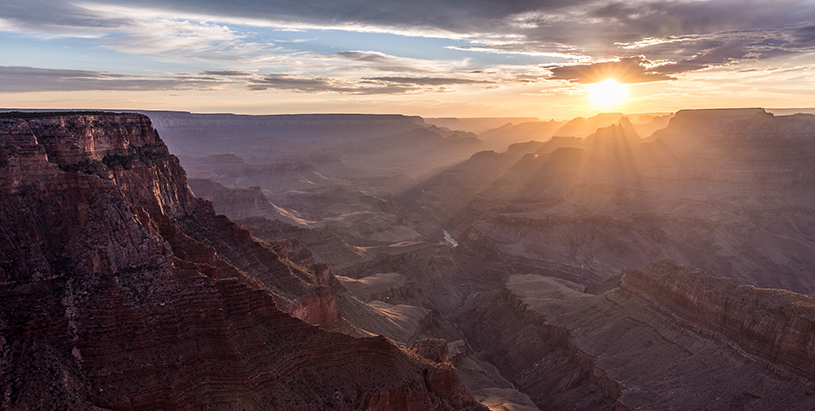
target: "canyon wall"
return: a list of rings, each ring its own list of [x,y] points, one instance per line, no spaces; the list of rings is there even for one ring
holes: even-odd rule
[[[633,294],[651,303],[653,307],[670,316],[676,321],[702,334],[726,343],[747,357],[784,375],[810,380],[815,378],[815,298],[779,289],[763,289],[748,285],[738,285],[734,280],[722,277],[713,277],[697,269],[685,266],[680,266],[669,260],[651,264],[639,270],[624,271],[621,278],[621,287],[623,291]]]
[[[145,115],[92,113],[76,114],[5,114],[0,120],[0,293],[0,386],[3,409],[122,409],[145,408],[182,409],[481,409],[450,364],[432,361],[397,347],[383,337],[360,338],[328,332],[288,315],[284,310],[326,327],[343,326],[330,299],[333,278],[317,266],[303,268],[253,239],[251,235],[224,217],[215,215],[209,204],[192,196],[177,158],[170,155]]]
[[[622,274],[621,285],[598,295],[584,294],[540,275],[512,275],[500,290],[480,294],[469,300],[455,318],[478,356],[490,361],[519,389],[525,391],[540,409],[613,410],[658,409],[760,410],[775,407],[804,410],[815,406],[815,387],[811,379],[812,298],[782,290],[767,290],[744,286],[666,260]]]
[[[624,268],[641,266],[667,258],[745,283],[767,288],[781,288],[804,294],[815,295],[811,274],[815,268],[815,194],[815,174],[810,162],[815,153],[815,115],[776,117],[760,109],[735,109],[731,110],[684,110],[677,113],[666,127],[648,136],[640,136],[631,122],[625,121],[600,129],[579,142],[579,146],[548,149],[545,145],[515,146],[513,153],[478,153],[467,161],[442,171],[409,194],[417,210],[431,210],[447,231],[459,240],[461,251],[524,267],[523,272],[540,272],[589,285],[616,275]]]

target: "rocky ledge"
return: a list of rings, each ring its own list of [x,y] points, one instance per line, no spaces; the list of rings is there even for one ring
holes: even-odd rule
[[[469,300],[455,318],[474,351],[473,355],[491,361],[505,377],[543,409],[606,410],[671,410],[702,409],[715,410],[812,409],[815,405],[815,387],[811,378],[813,346],[812,298],[781,290],[759,289],[666,261],[660,261],[637,270],[624,272],[619,285],[597,295],[579,292],[560,283],[554,278],[528,274],[511,275],[502,289],[481,294]]]
[[[805,379],[815,379],[815,298],[779,289],[763,289],[748,285],[740,285],[730,278],[714,277],[700,270],[676,264],[669,259],[647,265],[640,270],[624,271],[621,277],[622,289],[650,302],[659,311],[670,316],[679,323],[689,327],[705,335],[726,343],[748,358],[766,366],[783,375]]]

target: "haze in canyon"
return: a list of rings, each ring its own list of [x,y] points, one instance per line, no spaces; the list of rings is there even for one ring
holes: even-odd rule
[[[719,109],[638,115],[606,114],[563,122],[525,121],[477,133],[434,125],[453,121],[396,115],[315,115],[247,116],[184,113],[12,112],[3,115],[1,162],[4,196],[2,313],[4,408],[335,409],[755,409],[812,407],[815,305],[811,273],[815,264],[812,199],[815,115],[775,115],[763,109]],[[492,119],[456,119],[463,128],[479,127]],[[539,140],[518,142],[530,129]]]
[[[137,1],[0,0],[0,249],[0,409],[5,410],[546,410],[815,410],[815,102],[815,3],[809,0],[751,1],[418,1]]]

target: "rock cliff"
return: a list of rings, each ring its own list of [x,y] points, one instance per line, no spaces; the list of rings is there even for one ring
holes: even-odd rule
[[[192,196],[177,158],[170,155],[145,115],[96,113],[48,114],[7,114],[0,118],[0,333],[0,384],[2,409],[360,409],[481,409],[449,364],[431,362],[395,346],[383,337],[359,338],[328,332],[288,315],[284,310],[326,327],[341,321],[331,300],[332,277],[318,267],[301,267],[253,239],[250,234],[224,217],[215,215],[209,204]]]
[[[804,294],[815,295],[811,274],[815,267],[815,214],[813,210],[815,175],[810,161],[815,155],[815,115],[777,117],[760,109],[688,110],[678,112],[666,127],[641,140],[631,121],[600,129],[583,140],[581,148],[561,147],[551,151],[542,147],[536,152],[520,156],[509,153],[478,153],[466,162],[442,171],[410,193],[419,210],[430,210],[460,244],[459,252],[525,266],[524,272],[544,272],[589,285],[617,275],[624,267],[640,267],[666,258],[763,288],[781,288]]]
[[[621,287],[623,291],[631,293],[650,302],[656,309],[670,316],[676,321],[705,335],[726,343],[747,357],[784,375],[807,379],[815,379],[815,298],[780,289],[763,289],[748,285],[738,285],[734,280],[722,277],[713,277],[697,269],[685,266],[680,266],[669,260],[649,264],[640,270],[624,271],[621,277]]]
[[[480,294],[469,301],[455,318],[478,356],[490,361],[520,390],[527,393],[540,409],[609,410],[659,409],[758,410],[773,408],[804,410],[815,406],[815,387],[811,378],[812,298],[791,292],[742,286],[669,261],[661,261],[636,270],[622,273],[621,286],[597,295],[579,293],[547,277],[535,275],[512,275],[502,289]]]

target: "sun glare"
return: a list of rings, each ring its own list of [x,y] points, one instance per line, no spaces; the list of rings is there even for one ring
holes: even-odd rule
[[[609,107],[616,106],[622,103],[627,93],[627,85],[619,83],[614,80],[606,80],[602,82],[591,84],[589,89],[591,93],[592,99],[596,105],[603,107]]]

